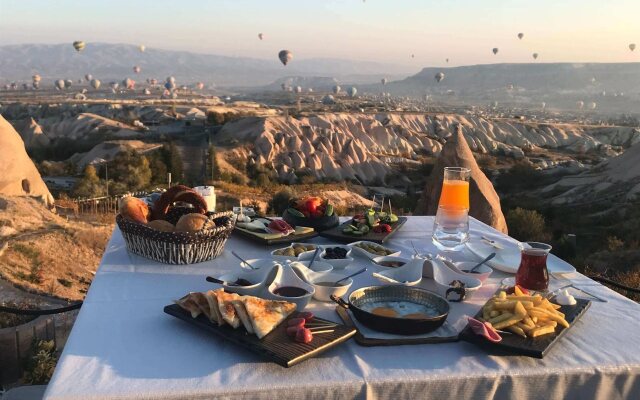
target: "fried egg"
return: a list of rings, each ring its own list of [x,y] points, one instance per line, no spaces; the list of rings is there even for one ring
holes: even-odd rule
[[[380,301],[378,302],[372,302],[364,304],[360,308],[363,310],[379,316],[401,318],[409,318],[413,319],[430,318],[438,316],[439,314],[438,310],[433,306],[406,301]]]

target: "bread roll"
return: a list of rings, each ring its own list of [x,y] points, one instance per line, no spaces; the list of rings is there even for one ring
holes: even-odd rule
[[[213,227],[213,223],[204,215],[196,213],[190,213],[183,216],[178,220],[175,231],[184,232],[196,232],[206,228]]]
[[[153,220],[148,223],[147,226],[153,229],[164,232],[173,232],[175,229],[174,225],[167,221],[163,220]]]
[[[146,203],[142,200],[135,197],[130,196],[124,197],[120,200],[120,214],[124,217],[132,221],[138,222],[143,224],[147,223],[150,212],[149,208]]]

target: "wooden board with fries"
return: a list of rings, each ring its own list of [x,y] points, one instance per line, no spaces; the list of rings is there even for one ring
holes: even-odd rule
[[[475,335],[468,325],[461,333],[459,339],[482,345],[493,350],[514,354],[543,358],[547,352],[557,341],[586,310],[590,305],[590,301],[576,298],[577,304],[572,306],[560,306],[538,294],[531,295],[523,293],[516,285],[513,294],[508,294],[503,290],[499,290],[482,308],[475,318],[479,320],[488,322],[502,335],[502,341],[495,343],[488,341],[484,337]]]

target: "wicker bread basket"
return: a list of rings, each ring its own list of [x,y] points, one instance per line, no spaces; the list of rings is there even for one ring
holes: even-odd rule
[[[223,212],[221,213],[207,213],[208,217],[216,222],[216,227],[198,232],[161,232],[139,223],[128,220],[120,215],[116,216],[116,222],[125,240],[127,249],[131,252],[149,259],[168,264],[192,264],[207,261],[215,258],[220,255],[229,236],[234,229],[235,221],[233,212]],[[192,208],[174,207],[170,211],[166,219],[174,225],[182,215],[192,212]]]

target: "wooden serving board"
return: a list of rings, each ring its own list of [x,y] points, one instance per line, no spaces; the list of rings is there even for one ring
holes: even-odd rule
[[[416,338],[409,335],[403,338],[393,339],[369,338],[365,337],[360,331],[357,331],[354,337],[357,344],[367,347],[380,346],[416,345],[417,344],[434,344],[452,342],[458,341],[458,335],[447,337]],[[336,306],[336,311],[347,327],[357,328],[353,321],[349,312],[340,306]]]
[[[194,318],[186,311],[176,304],[165,306],[164,312],[199,328],[203,329],[232,342],[252,352],[260,355],[282,366],[287,368],[320,354],[344,342],[353,336],[357,331],[353,328],[338,323],[333,332],[314,335],[312,342],[308,344],[300,343],[294,341],[286,335],[287,322],[283,322],[270,333],[262,339],[258,339],[256,335],[250,334],[242,327],[235,329],[228,325],[219,326],[211,322],[203,315]],[[322,322],[333,323],[333,322],[315,317],[311,322]],[[290,318],[295,318],[298,313],[294,313]]]
[[[502,341],[497,343],[490,342],[483,337],[475,334],[468,325],[464,329],[459,336],[461,340],[476,344],[486,349],[491,353],[507,355],[520,355],[537,358],[543,358],[548,352],[559,340],[563,336],[567,333],[591,305],[591,301],[584,299],[580,299],[576,298],[577,304],[573,306],[561,306],[559,311],[565,314],[566,321],[570,324],[570,328],[557,327],[555,333],[541,336],[536,338],[523,338],[515,334],[499,333],[502,337]],[[477,318],[482,316],[482,310],[475,316]]]
[[[295,242],[303,242],[319,235],[315,230],[308,231],[309,228],[303,227],[296,227],[296,232],[286,236],[275,237],[270,237],[264,234],[235,226],[234,232],[243,237],[258,243],[265,245],[289,244]],[[273,220],[270,218],[260,217],[269,220]]]
[[[401,228],[407,221],[407,217],[399,217],[397,222],[391,224],[392,230],[390,233],[375,233],[371,231],[365,235],[353,235],[344,233],[343,229],[352,223],[349,221],[327,230],[320,232],[320,236],[322,236],[334,240],[338,242],[347,243],[359,241],[370,241],[378,244],[382,244],[385,242]]]

